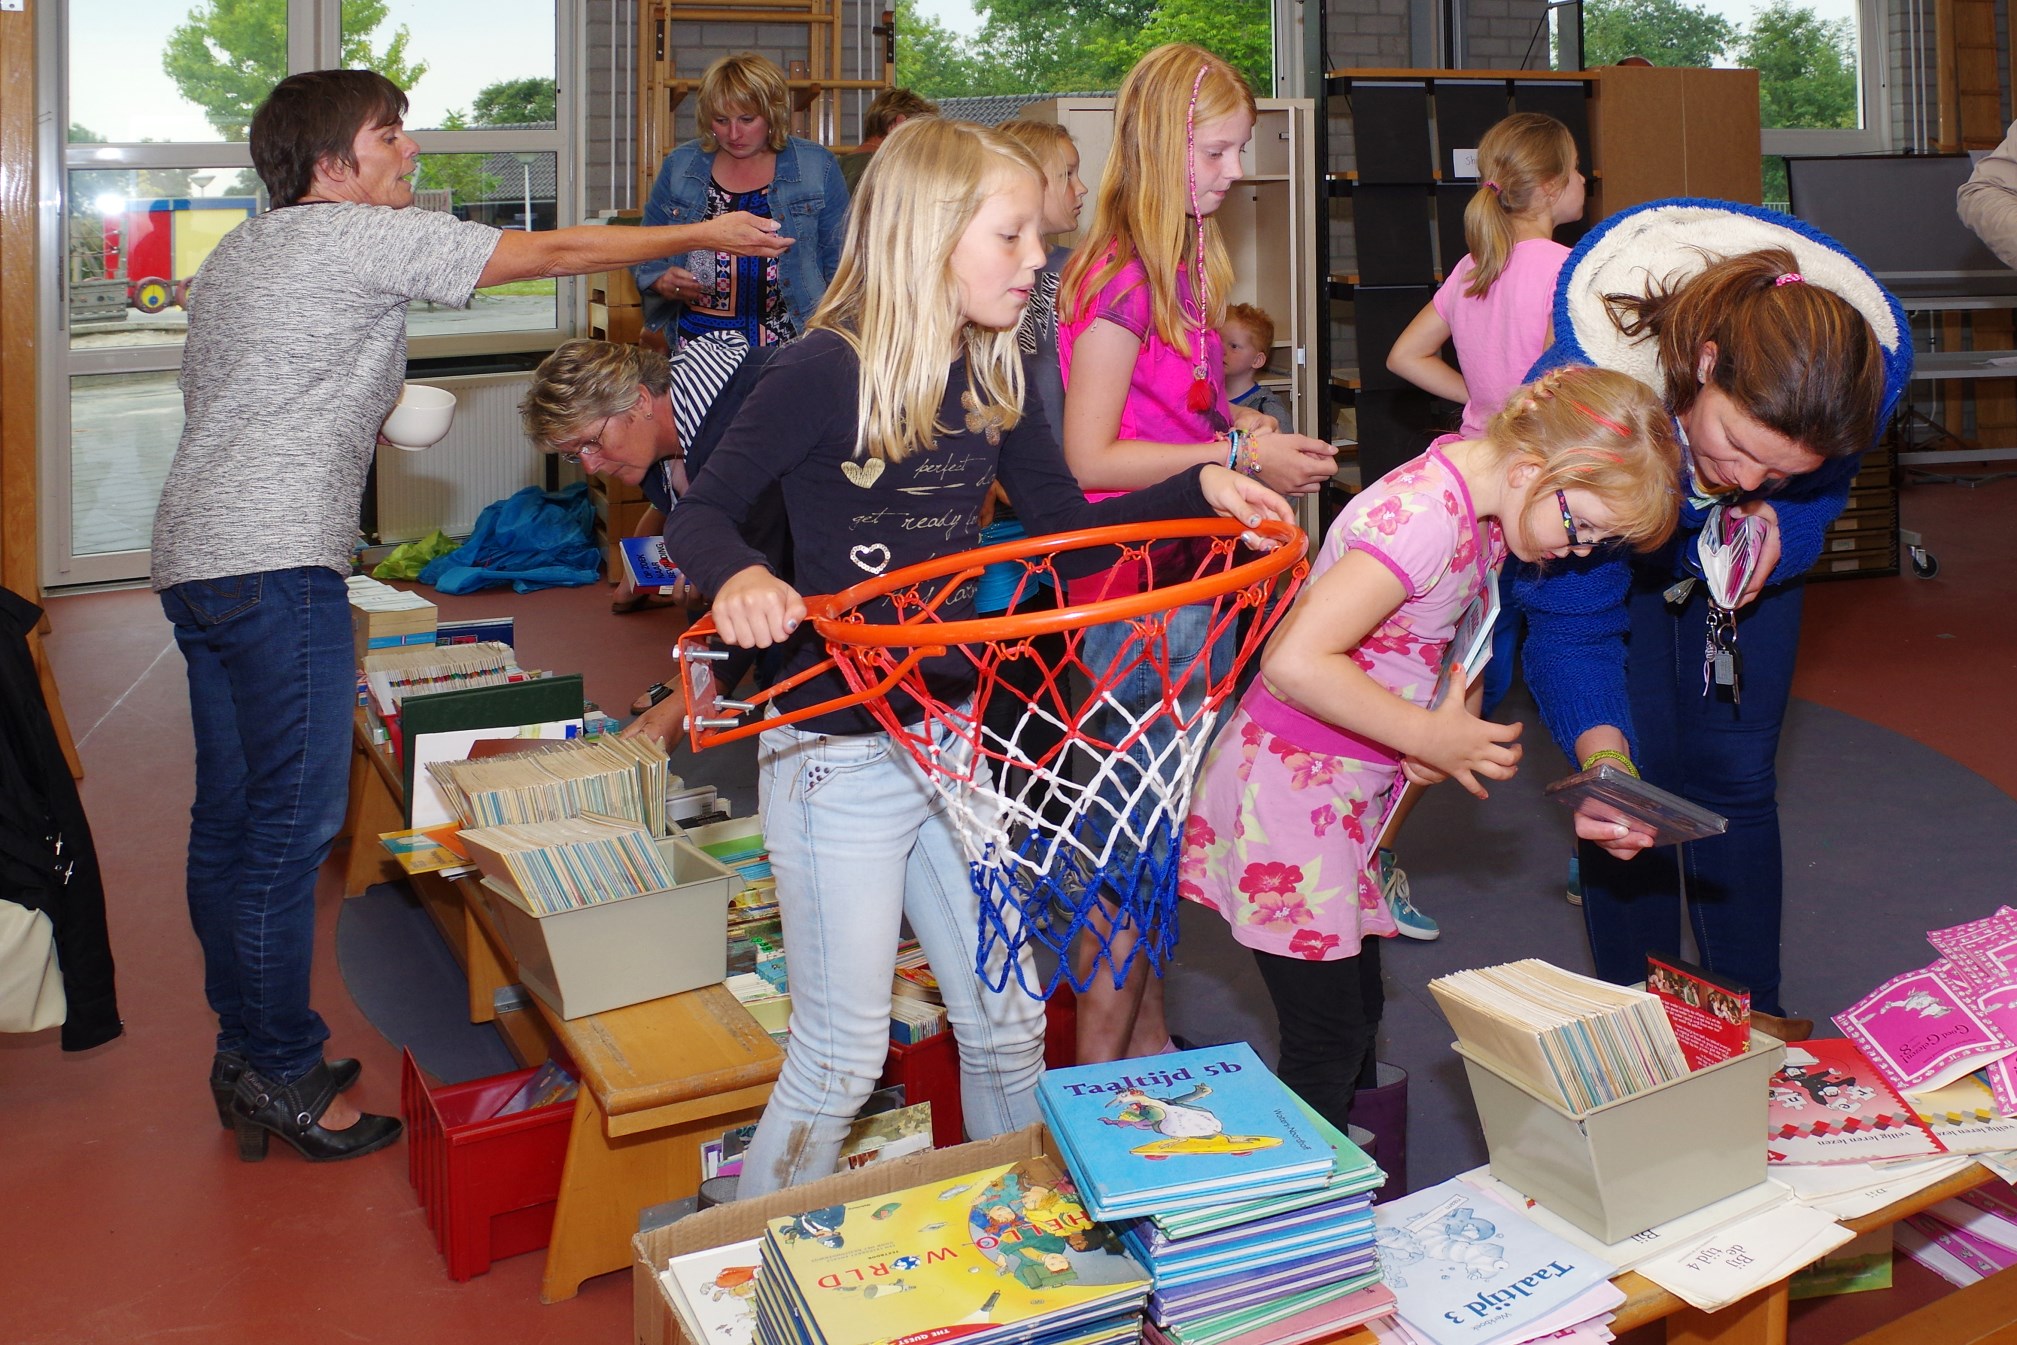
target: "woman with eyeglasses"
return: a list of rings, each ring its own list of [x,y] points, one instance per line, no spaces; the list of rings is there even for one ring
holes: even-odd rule
[[[1821,554],[1825,529],[1844,509],[1861,454],[1873,445],[1910,374],[1910,333],[1896,300],[1839,244],[1776,212],[1719,202],[1679,200],[1652,203],[1611,217],[1582,240],[1564,266],[1554,300],[1554,343],[1535,370],[1585,363],[1633,374],[1661,391],[1679,431],[1681,527],[1670,542],[1646,556],[1613,551],[1520,574],[1514,586],[1529,623],[1523,670],[1549,731],[1579,769],[1610,763],[1727,817],[1727,833],[1686,845],[1685,883],[1674,847],[1649,850],[1646,838],[1590,816],[1576,818],[1582,902],[1597,975],[1622,984],[1644,979],[1647,953],[1679,951],[1684,910],[1699,961],[1749,988],[1760,1028],[1798,1040],[1812,1023],[1783,1016],[1779,949],[1783,881],[1774,765],[1797,653],[1804,576]],[[1698,546],[1704,522],[1714,505],[1764,522],[1756,568],[1730,615],[1710,603]]]
[[[593,472],[638,487],[651,507],[649,531],[660,531],[712,447],[719,439],[777,346],[759,348],[729,373],[718,394],[704,400],[699,390],[709,381],[694,375],[695,348],[672,355],[651,347],[579,338],[562,344],[540,364],[519,407],[524,429],[536,448]],[[683,711],[674,677],[642,694],[632,708],[638,717],[624,732],[664,741],[678,727]],[[769,557],[776,572],[789,574],[789,555],[780,497],[754,512],[744,530],[746,538]],[[758,656],[737,649],[716,673],[732,686]],[[669,600],[689,609],[699,601],[698,591],[684,580],[674,587]]]

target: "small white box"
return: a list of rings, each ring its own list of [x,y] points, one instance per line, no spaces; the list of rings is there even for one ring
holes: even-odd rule
[[[520,981],[564,1018],[572,1019],[718,983],[726,976],[726,924],[728,903],[742,882],[732,869],[681,840],[669,838],[656,843],[673,875],[674,887],[545,915],[534,915],[509,885],[485,876],[482,882],[485,898],[514,956]]]
[[[1749,1051],[1635,1095],[1580,1113],[1571,1113],[1538,1094],[1480,1053],[1453,1043],[1464,1064],[1486,1139],[1492,1175],[1605,1243],[1617,1242],[1755,1185],[1766,1178],[1767,1094],[1770,1078],[1784,1059],[1784,1044],[1753,1029]]]

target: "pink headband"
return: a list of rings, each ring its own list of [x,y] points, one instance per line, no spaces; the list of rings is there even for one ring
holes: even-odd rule
[[[1804,278],[1800,273],[1790,272],[1779,275],[1774,282],[1775,288],[1804,282]]]
[[[1631,438],[1630,432],[1625,426],[1598,413],[1581,403],[1570,400],[1570,405],[1595,423],[1622,438]],[[1597,450],[1590,450],[1594,456],[1602,456]]]

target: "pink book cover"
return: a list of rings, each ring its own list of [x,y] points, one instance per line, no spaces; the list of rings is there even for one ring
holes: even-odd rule
[[[1953,1264],[1942,1264],[1939,1256],[1928,1257],[1921,1254],[1910,1237],[1902,1236],[1897,1240],[1900,1249],[1957,1285],[1964,1285],[1995,1274],[2017,1262],[2017,1253],[1976,1238],[1929,1214],[1919,1213],[1907,1217],[1903,1224]]]
[[[2017,1050],[1975,1008],[1976,992],[1956,986],[1957,977],[1942,972],[1951,965],[1943,961],[1888,981],[1866,998],[1833,1019],[1897,1089],[1935,1089]]]
[[[2007,1041],[2017,1042],[2017,980],[1985,989],[1977,998],[1977,1009]],[[1997,1111],[2004,1116],[2017,1115],[2017,1052],[1990,1063],[1983,1070],[1984,1078],[1990,1088]]]
[[[1961,965],[1967,975],[1978,982],[2001,981],[2017,977],[2017,911],[2005,906],[1988,917],[1928,933],[1928,941],[1946,957]]]
[[[1768,1088],[1768,1137],[1773,1139],[1892,1130],[1924,1129],[1913,1111],[1850,1040],[1838,1039],[1814,1039],[1788,1045],[1782,1067],[1773,1075]]]

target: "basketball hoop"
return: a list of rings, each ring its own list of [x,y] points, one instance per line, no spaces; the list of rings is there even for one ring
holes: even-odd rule
[[[713,680],[712,620],[697,621],[680,639],[691,742],[697,750],[852,706],[862,706],[925,771],[953,819],[982,909],[976,967],[993,990],[1003,990],[1011,972],[1027,993],[1046,998],[1062,978],[1082,992],[1104,962],[1118,982],[1141,954],[1159,975],[1176,942],[1175,908],[1184,826],[1197,765],[1242,667],[1257,652],[1308,570],[1301,530],[1270,520],[1252,532],[1274,549],[1242,555],[1243,525],[1218,518],[1172,520],[1013,540],[924,562],[805,603],[832,657],[747,701],[723,700]],[[943,620],[939,613],[993,565],[1016,566],[1010,607],[1047,582],[1066,592],[1058,558],[1101,547],[1098,601],[980,619]],[[758,713],[782,693],[837,666],[850,692],[788,713]],[[1173,673],[1168,624],[1171,612],[1206,605],[1203,646],[1188,665]],[[1110,667],[1089,667],[1079,652],[1085,631],[1115,621],[1134,627]],[[975,681],[968,700],[948,705],[927,684],[925,660],[941,678],[948,658],[959,659]],[[1162,680],[1160,700],[1131,711],[1108,694],[1121,679],[1144,668]],[[1070,945],[1090,928],[1101,950],[1083,979],[1071,972]],[[1057,970],[1032,984],[1020,949],[1045,946],[1057,956]],[[1157,569],[1182,577],[1109,597],[1107,592]],[[1110,952],[1122,931],[1137,936],[1120,962]],[[998,974],[987,973],[998,945],[1006,948]],[[1180,564],[1168,556],[1172,541],[1185,543]],[[1044,744],[1035,754],[1020,745],[1025,736]]]

